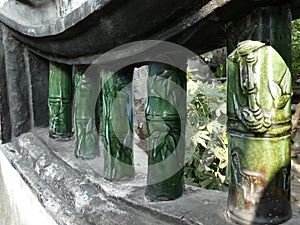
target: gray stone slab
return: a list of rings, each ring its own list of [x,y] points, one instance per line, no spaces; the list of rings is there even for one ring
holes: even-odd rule
[[[30,83],[30,88],[29,92],[31,112],[32,116],[31,120],[32,126],[41,127],[48,127],[48,97],[49,75],[49,61],[25,49],[24,53],[24,57],[26,69],[26,73]]]
[[[31,188],[34,193],[48,212],[56,221],[59,225],[68,224],[78,225],[87,224],[189,224],[205,224],[209,225],[222,224],[233,224],[226,217],[226,203],[227,193],[187,186],[183,196],[178,199],[173,201],[155,202],[149,202],[144,196],[144,189],[146,182],[146,176],[142,169],[136,174],[135,178],[127,181],[114,182],[110,182],[104,179],[101,175],[101,170],[98,169],[97,161],[101,165],[101,157],[97,158],[92,161],[77,159],[74,155],[74,143],[72,140],[68,142],[58,142],[48,138],[48,133],[47,129],[35,129],[33,133],[27,133],[20,136],[16,141],[15,145],[10,143],[0,145],[1,150],[4,152],[12,164]],[[300,207],[294,204],[293,207],[293,218],[284,224],[295,225],[299,224],[300,218]],[[144,165],[138,158],[136,164],[142,163],[144,170],[148,169]],[[139,157],[144,160],[144,156],[141,152]]]
[[[0,28],[0,139],[3,143],[9,141],[11,137],[11,127],[10,123],[9,106],[7,92],[6,73],[5,62],[4,49],[2,41],[3,41],[2,36],[2,31]]]
[[[14,38],[8,28],[2,25],[1,24],[0,61],[0,129],[0,137],[3,142],[7,142],[11,140],[11,137],[15,137],[30,130],[33,126],[44,127],[48,126],[48,100],[49,64],[48,60],[46,60],[29,51],[26,46]]]
[[[29,97],[29,92],[28,94],[29,86],[28,79],[26,75],[26,72],[24,60],[24,45],[12,37],[11,33],[10,33],[6,27],[2,25],[1,27],[2,31],[2,38],[4,57],[5,72],[7,96],[9,112],[10,116],[11,136],[14,137],[18,136],[23,133],[30,130],[31,126],[30,120]],[[9,124],[4,125],[9,127]]]
[[[237,19],[247,13],[252,9],[273,4],[280,4],[286,2],[282,0],[246,0],[242,1],[228,0],[206,0],[198,1],[188,0],[184,1],[174,0],[154,0],[145,4],[139,0],[130,0],[123,4],[118,0],[82,0],[38,1],[45,4],[34,4],[29,0],[16,2],[11,0],[5,0],[0,13],[0,21],[15,30],[14,36],[33,47],[36,51],[49,59],[70,64],[88,64],[93,62],[99,55],[123,44],[147,39],[158,40],[167,40],[184,46],[200,54],[226,45],[226,24],[230,21]],[[299,1],[291,0],[292,4],[293,18],[299,17]],[[78,8],[72,6],[78,3],[82,3]],[[133,8],[135,13],[131,12]],[[134,52],[135,48],[130,50]]]

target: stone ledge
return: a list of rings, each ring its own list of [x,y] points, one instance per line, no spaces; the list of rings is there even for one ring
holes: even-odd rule
[[[136,177],[132,180],[119,182],[111,182],[107,181],[101,177],[101,158],[90,161],[78,159],[74,157],[74,141],[58,142],[48,138],[48,134],[47,129],[38,129],[22,135],[11,143],[0,145],[0,148],[13,166],[19,173],[43,206],[59,225],[106,224],[130,224],[134,225],[149,224],[212,224],[217,225],[232,224],[224,217],[226,206],[227,193],[208,190],[187,186],[184,195],[180,198],[174,201],[158,202],[150,202],[145,199],[144,194],[144,186],[146,182],[146,176],[138,168]],[[300,224],[300,207],[293,204],[293,218],[284,224],[293,225]]]

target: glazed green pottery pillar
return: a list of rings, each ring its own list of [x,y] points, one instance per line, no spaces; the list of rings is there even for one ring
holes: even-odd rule
[[[231,174],[228,201],[228,207],[231,218],[237,222],[247,224],[276,224],[284,222],[291,217],[290,194],[290,140],[291,118],[291,74],[287,65],[278,52],[272,47],[258,41],[246,40],[238,44],[237,49],[230,54],[227,61],[228,95],[227,103],[228,111],[228,134],[230,165]]]
[[[255,9],[248,15],[233,22],[228,27],[228,46],[227,72],[228,86],[227,90],[228,132],[230,183],[228,199],[228,212],[233,221],[243,224],[279,224],[289,219],[292,215],[290,201],[290,140],[291,118],[291,74],[289,69],[291,65],[291,16],[288,4],[279,6],[271,6]]]
[[[49,136],[56,139],[68,139],[72,134],[72,124],[71,120],[72,112],[72,71],[70,66],[54,63],[50,63],[49,70],[50,68],[49,87],[48,105],[49,113]]]
[[[112,181],[117,180],[123,180],[134,176],[135,172],[133,164],[133,110],[132,89],[133,67],[129,66],[120,70],[113,74],[108,70],[104,69],[101,71],[102,83],[103,109],[102,136],[104,148],[104,177],[107,179]]]
[[[75,75],[74,117],[75,137],[75,156],[81,158],[86,159],[90,159],[94,158],[99,155],[99,116],[100,112],[99,105],[100,104],[99,99],[95,93],[99,93],[100,86],[99,73],[96,71],[91,71],[98,74],[91,74],[91,72],[85,72],[78,70]]]
[[[145,109],[146,118],[148,133],[148,165],[147,184],[145,192],[147,198],[153,201],[160,200],[172,200],[181,196],[183,192],[184,188],[183,168],[184,164],[185,138],[186,106],[186,73],[166,64],[152,62],[149,66],[148,89],[148,94],[147,103]]]

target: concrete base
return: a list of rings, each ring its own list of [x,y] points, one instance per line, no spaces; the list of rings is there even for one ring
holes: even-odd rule
[[[1,214],[0,219],[0,224],[5,225],[41,225],[39,224],[48,225],[57,225],[57,224],[50,215],[49,215],[33,193],[29,186],[24,181],[21,177],[19,173],[13,167],[5,156],[3,151],[0,151],[0,210]]]
[[[48,129],[38,129],[20,136],[15,142],[0,145],[1,175],[0,188],[1,194],[0,211],[8,215],[6,220],[0,224],[36,224],[55,224],[53,220],[59,225],[118,224],[143,225],[156,224],[194,224],[221,225],[232,224],[225,216],[227,193],[208,190],[187,186],[184,195],[177,200],[161,202],[148,202],[144,196],[144,189],[146,182],[145,154],[141,149],[135,156],[137,174],[133,180],[118,182],[109,182],[101,177],[101,157],[93,160],[81,160],[74,157],[74,141],[58,142],[48,138]],[[300,225],[300,207],[293,204],[293,218],[284,224],[290,225]],[[30,196],[31,200],[21,198]],[[17,222],[10,222],[13,217]],[[17,191],[10,189],[20,187]],[[49,218],[45,209],[53,219]],[[19,210],[12,210],[15,206]],[[25,223],[22,221],[30,221]]]

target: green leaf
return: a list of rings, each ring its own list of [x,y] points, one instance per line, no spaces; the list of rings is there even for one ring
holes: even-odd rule
[[[187,151],[185,168],[187,168],[185,175],[194,179],[192,183],[198,183],[201,187],[221,190],[225,190],[227,185],[225,182],[227,178],[226,172],[227,168],[227,148],[226,125],[227,120],[226,111],[226,85],[216,85],[189,80],[188,87],[188,96],[187,113],[188,117],[186,137]]]
[[[198,184],[195,182],[194,183],[194,178],[189,177],[185,179],[185,182],[187,185],[198,186],[200,185]]]
[[[221,160],[222,159],[227,159],[227,152],[224,148],[218,147],[220,148],[217,148],[215,152],[214,152],[216,157]]]
[[[132,138],[132,136],[130,132],[127,132],[127,133],[124,139],[123,144],[123,145],[128,147],[131,146]]]
[[[170,150],[175,150],[176,146],[175,138],[171,135],[167,135],[166,141],[167,145]]]
[[[282,87],[283,94],[289,94],[288,91],[289,93],[288,89],[288,85],[290,80],[290,73],[288,69],[287,69],[284,76],[281,81],[280,84],[281,89]]]
[[[227,167],[228,163],[228,161],[224,159],[222,159],[221,161],[220,159],[219,168],[222,169],[223,169]]]
[[[205,188],[211,184],[212,183],[212,179],[210,178],[208,179],[206,179],[200,183],[200,187]]]
[[[225,183],[226,179],[226,176],[221,174],[220,172],[217,172],[217,174],[221,182],[221,183]]]
[[[89,120],[86,127],[86,133],[90,133],[92,131],[93,127],[93,121],[94,120],[90,119]]]
[[[273,81],[274,80],[269,80],[269,86],[272,97],[275,99],[279,98],[282,95],[282,91],[278,84]]]

